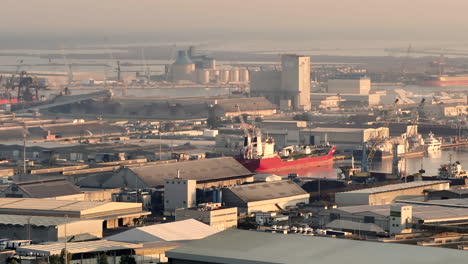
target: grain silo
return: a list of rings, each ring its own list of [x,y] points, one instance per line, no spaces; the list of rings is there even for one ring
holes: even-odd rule
[[[239,70],[236,68],[234,68],[230,70],[230,76],[229,81],[233,83],[238,83],[239,81]]]
[[[197,82],[201,84],[206,84],[210,82],[210,71],[205,69],[198,69],[197,72]]]
[[[182,50],[178,52],[178,56],[175,62],[172,66],[172,71],[171,73],[173,82],[174,81],[192,81],[193,79],[193,74],[195,69],[195,65],[190,59],[187,54],[186,50]]]
[[[239,81],[245,83],[249,82],[249,71],[246,69],[244,68],[239,70]]]

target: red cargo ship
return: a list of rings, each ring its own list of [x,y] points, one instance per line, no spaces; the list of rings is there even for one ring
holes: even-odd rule
[[[284,148],[278,152],[274,152],[274,140],[271,138],[261,142],[261,136],[257,135],[251,143],[250,137],[246,137],[244,143],[244,155],[237,157],[237,160],[248,169],[253,172],[275,172],[289,170],[297,170],[303,168],[315,166],[322,162],[331,160],[336,150],[336,146],[289,146]]]
[[[277,156],[265,158],[262,157],[250,159],[242,158],[238,158],[237,160],[248,169],[253,172],[275,172],[284,170],[289,169],[299,169],[316,165],[321,162],[327,161],[332,159],[334,154],[336,150],[336,146],[333,146],[329,148],[325,148],[322,150],[328,149],[328,152],[321,152],[321,154],[314,156],[307,156],[296,159],[293,157],[288,158]]]

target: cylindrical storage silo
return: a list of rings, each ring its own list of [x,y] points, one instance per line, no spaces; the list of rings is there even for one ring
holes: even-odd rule
[[[197,79],[198,83],[203,84],[209,83],[210,81],[210,74],[209,70],[199,69],[201,70],[197,70]]]
[[[239,81],[245,83],[249,82],[249,73],[247,69],[240,69],[239,72]]]
[[[239,82],[239,70],[237,69],[231,69],[230,74],[230,76],[229,81],[235,83]]]
[[[219,82],[220,78],[220,71],[218,70],[211,70],[210,73],[210,80],[214,82]]]
[[[220,73],[220,82],[225,83],[229,82],[229,77],[230,73],[229,70],[222,70]]]

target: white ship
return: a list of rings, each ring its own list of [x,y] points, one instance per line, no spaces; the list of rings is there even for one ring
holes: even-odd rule
[[[442,144],[442,142],[438,139],[436,138],[432,132],[430,132],[427,138],[424,139],[424,144],[427,152],[433,152],[440,151]]]

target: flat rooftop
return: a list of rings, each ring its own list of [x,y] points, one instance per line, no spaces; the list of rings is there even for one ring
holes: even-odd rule
[[[371,194],[387,192],[416,188],[434,185],[436,184],[449,183],[449,181],[415,181],[413,182],[396,184],[392,184],[378,187],[362,189],[345,192],[341,192],[344,193],[354,193]]]
[[[369,128],[355,128],[329,127],[319,127],[315,128],[305,128],[300,130],[303,131],[316,132],[331,133],[335,133],[339,132],[343,133],[350,132],[362,132]]]
[[[418,202],[413,204],[410,200],[408,203],[402,201],[398,201],[394,204],[380,205],[372,205],[352,206],[340,207],[332,210],[335,210],[345,212],[351,214],[361,214],[370,213],[384,217],[390,217],[390,209],[392,205],[408,205],[412,206],[413,218],[420,220],[424,220],[424,222],[428,222],[459,221],[464,222],[468,221],[468,208],[456,208],[431,204],[427,204],[423,202]]]
[[[92,218],[103,217],[122,214],[146,213],[142,210],[142,203],[110,202],[95,202],[83,201],[61,200],[48,199],[30,198],[0,198],[0,214],[38,215],[39,216],[63,216],[67,215],[71,217]]]

